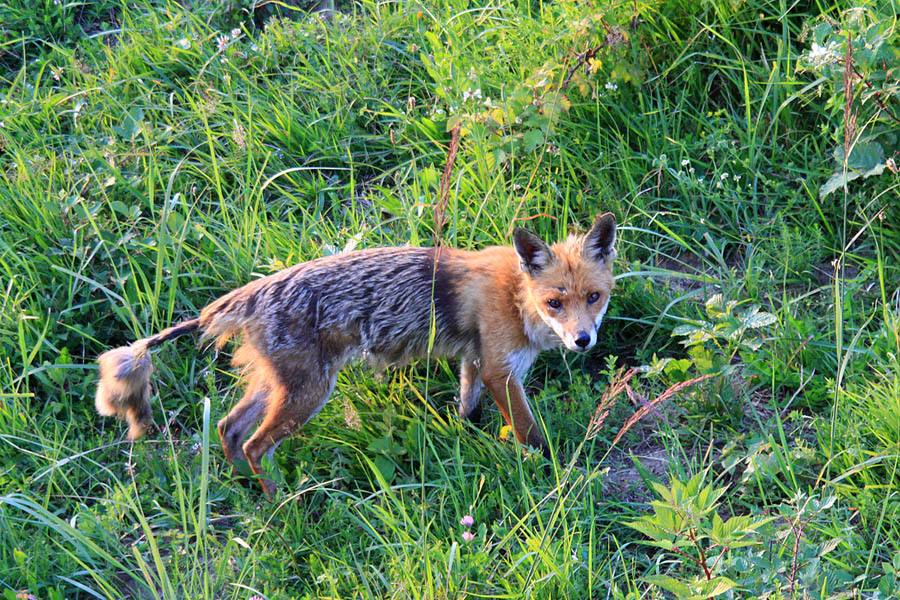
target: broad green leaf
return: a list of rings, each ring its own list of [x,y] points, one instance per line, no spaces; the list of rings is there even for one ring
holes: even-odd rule
[[[662,588],[674,594],[680,598],[689,597],[694,595],[690,587],[686,584],[678,580],[668,576],[662,575],[649,575],[642,578],[645,582]]]
[[[449,132],[455,128],[457,124],[461,123],[462,117],[455,115],[450,117],[449,117],[446,123],[446,131]]]
[[[532,152],[544,142],[544,133],[539,129],[532,129],[524,133],[523,139],[525,150],[528,153]]]
[[[846,173],[842,170],[833,173],[825,183],[820,188],[820,197],[823,198],[832,193],[846,184],[860,177],[860,174],[849,169]]]
[[[674,359],[667,363],[664,369],[665,373],[670,376],[681,374],[686,374],[688,370],[692,365],[692,361],[685,359],[680,359],[674,360]]]
[[[625,524],[626,526],[636,530],[650,538],[656,540],[661,540],[667,538],[667,533],[660,527],[656,524],[643,519],[637,521],[627,522]]]
[[[700,594],[705,597],[714,597],[724,593],[735,587],[738,584],[726,577],[722,576],[713,578],[708,581],[704,581],[698,586]]]
[[[691,334],[702,330],[702,326],[696,325],[689,324],[685,325],[680,325],[676,327],[672,330],[672,336],[682,336]],[[710,325],[705,323],[704,323],[704,325]]]
[[[877,142],[858,142],[851,147],[850,154],[846,162],[848,168],[865,173],[875,168],[879,165],[883,165],[885,160],[884,152],[882,146]],[[843,166],[845,157],[845,150],[843,146],[837,146],[833,153],[835,160]]]

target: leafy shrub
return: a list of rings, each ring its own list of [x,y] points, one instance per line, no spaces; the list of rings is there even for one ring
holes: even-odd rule
[[[838,534],[822,535],[816,532],[817,524],[830,522],[835,509],[835,496],[821,497],[798,494],[788,503],[781,505],[770,515],[735,515],[725,520],[720,514],[728,510],[721,501],[728,490],[705,483],[705,475],[700,473],[685,481],[673,480],[668,487],[658,484],[653,485],[659,499],[651,501],[652,512],[626,524],[650,538],[643,543],[662,549],[672,567],[665,573],[646,575],[643,581],[666,590],[679,600],[703,600],[726,594],[748,600],[767,598],[800,599],[830,599],[853,588],[853,576],[827,557],[845,540]]]
[[[882,175],[886,170],[897,174],[896,156],[890,150],[897,147],[900,99],[900,37],[894,20],[898,6],[896,1],[872,1],[843,12],[840,22],[825,20],[812,28],[810,50],[803,56],[803,67],[821,77],[815,83],[816,91],[825,97],[825,105],[836,124],[830,134],[834,142],[833,156],[838,168],[819,190],[824,197],[856,179]]]

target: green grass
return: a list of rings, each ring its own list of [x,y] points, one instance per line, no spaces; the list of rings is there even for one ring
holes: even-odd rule
[[[821,198],[819,188],[836,168],[831,149],[844,142],[843,92],[804,67],[816,23],[846,21],[846,9],[887,10],[879,2],[680,1],[591,3],[439,0],[427,3],[342,3],[330,20],[287,6],[139,1],[0,6],[0,319],[0,595],[66,598],[665,598],[658,575],[688,581],[700,573],[682,554],[654,546],[626,524],[650,513],[656,483],[703,475],[704,484],[727,488],[717,513],[762,519],[747,548],[729,549],[715,568],[735,582],[734,598],[888,598],[900,595],[900,315],[900,244],[897,176],[888,170]],[[221,293],[287,265],[353,247],[434,243],[441,177],[454,123],[464,132],[449,189],[442,240],[465,249],[508,243],[513,226],[525,224],[550,240],[589,225],[596,212],[613,211],[619,223],[618,285],[596,350],[586,358],[550,351],[533,368],[527,388],[562,467],[500,439],[502,418],[492,409],[478,426],[455,419],[456,363],[432,360],[377,375],[358,365],[341,373],[330,405],[279,450],[271,468],[282,494],[272,503],[225,465],[213,425],[241,393],[225,359],[180,340],[155,355],[154,433],[131,445],[121,424],[93,414],[97,354],[191,316]],[[619,367],[656,366],[631,382],[636,402],[701,373],[716,375],[669,400],[611,447],[615,434],[636,408],[623,393],[596,438],[587,434],[595,408]],[[769,325],[686,345],[676,326],[714,320],[703,304],[718,292],[742,315],[754,305],[774,317]],[[891,120],[882,111],[861,124],[858,140]],[[462,516],[473,515],[472,542],[463,541]],[[590,69],[576,68],[586,49],[597,47]],[[886,17],[893,46],[900,45],[894,21]]]

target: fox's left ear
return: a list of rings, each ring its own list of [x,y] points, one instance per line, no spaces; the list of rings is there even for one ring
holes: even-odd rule
[[[591,228],[585,235],[583,243],[582,252],[585,257],[598,262],[611,261],[616,258],[616,252],[614,247],[616,236],[616,222],[614,216],[610,213],[606,213],[598,216]]]

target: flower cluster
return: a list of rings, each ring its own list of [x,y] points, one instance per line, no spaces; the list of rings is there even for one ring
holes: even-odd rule
[[[837,51],[836,43],[830,42],[823,46],[814,42],[809,52],[805,57],[810,67],[814,70],[820,70],[826,66],[840,62],[840,57]]]
[[[463,96],[463,101],[470,99],[479,99],[483,96],[480,88],[478,88],[473,92],[469,89],[465,90]]]
[[[474,520],[473,516],[469,515],[464,515],[460,521],[460,525],[467,528],[471,528],[474,524]],[[462,533],[462,538],[465,542],[469,542],[473,540],[475,536],[471,531],[467,530]]]

